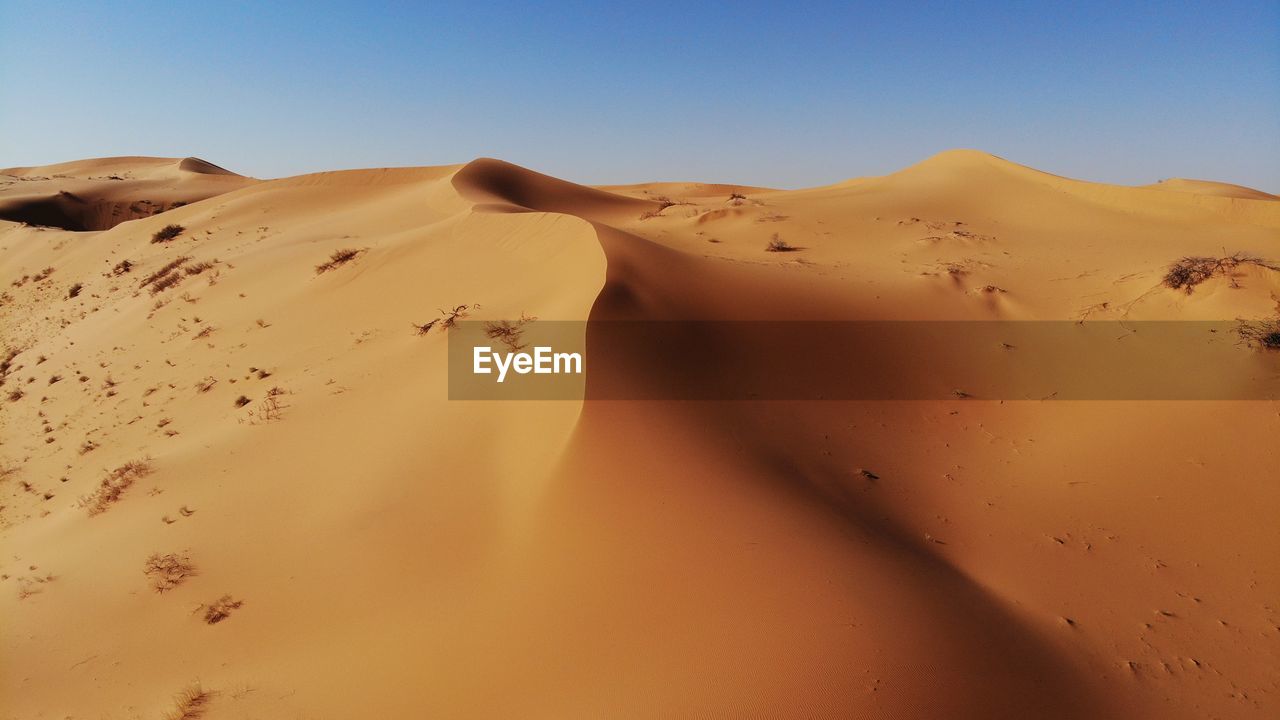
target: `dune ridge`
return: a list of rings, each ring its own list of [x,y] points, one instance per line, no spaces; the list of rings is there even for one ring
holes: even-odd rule
[[[835,717],[1262,718],[1275,713],[1280,631],[1276,614],[1279,489],[1267,481],[1279,419],[1274,403],[1027,402],[606,402],[592,394],[682,371],[592,344],[593,325],[613,320],[985,320],[1264,319],[1280,316],[1280,272],[1249,264],[1183,289],[1162,284],[1170,264],[1187,255],[1280,257],[1280,203],[1258,197],[1097,185],[1050,175],[974,151],[951,151],[891,175],[796,191],[684,182],[589,188],[490,158],[448,167],[354,170],[254,182],[200,161],[123,159],[2,173],[50,177],[0,187],[0,209],[27,200],[26,182],[90,197],[78,175],[128,171],[180,186],[186,173],[217,179],[188,204],[85,233],[0,221],[6,344],[0,440],[1,570],[0,711],[11,716],[159,715],[177,703],[197,703],[206,717],[273,716],[629,717],[718,715]],[[583,399],[570,402],[448,402],[444,330],[419,328],[458,307],[468,319],[581,319],[593,365]],[[766,358],[746,355],[722,373],[746,380]],[[177,284],[158,291],[144,279],[173,264]],[[168,243],[150,241],[168,223],[185,229]],[[714,339],[729,353],[747,344],[728,334]],[[157,593],[149,568],[173,571]]]

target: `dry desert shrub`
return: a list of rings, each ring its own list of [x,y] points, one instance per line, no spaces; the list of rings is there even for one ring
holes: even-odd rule
[[[321,264],[315,266],[316,274],[320,274],[339,267],[354,259],[364,251],[362,250],[349,248],[345,248],[334,251],[330,256],[329,260]]]
[[[204,261],[190,265],[184,268],[185,274],[189,276],[199,275],[201,273],[214,267],[212,262]]]
[[[140,283],[140,287],[150,287],[150,294],[154,295],[177,284],[182,279],[182,275],[176,270],[191,258],[182,256],[171,261],[143,279]]]
[[[1168,288],[1184,290],[1188,295],[1193,293],[1196,286],[1218,275],[1231,279],[1232,287],[1238,287],[1235,280],[1235,272],[1240,266],[1248,265],[1280,271],[1280,266],[1274,265],[1254,256],[1241,253],[1237,253],[1229,256],[1221,257],[1190,256],[1182,258],[1170,266],[1161,282]]]
[[[133,264],[130,260],[126,259],[116,264],[110,273],[115,276],[119,276],[127,273],[131,271]]]
[[[183,226],[175,224],[169,224],[153,234],[151,241],[153,243],[161,243],[170,241],[186,230]]]
[[[513,322],[505,320],[485,323],[485,336],[500,342],[513,352],[523,349],[522,336],[525,325],[538,318],[522,314],[520,320]]]
[[[779,234],[775,233],[766,247],[766,252],[793,252],[800,249],[791,245],[781,238]]]
[[[154,590],[159,593],[163,593],[176,587],[188,578],[197,574],[194,566],[188,557],[171,553],[162,555],[156,552],[145,561],[144,573],[150,580]]]
[[[4,380],[9,373],[13,371],[13,362],[22,351],[21,349],[13,347],[8,347],[5,352],[3,359],[0,359],[0,384],[3,384]]]
[[[1242,339],[1252,346],[1270,350],[1280,350],[1280,319],[1257,321],[1241,321],[1238,327],[1238,331]]]
[[[214,693],[203,689],[199,683],[193,683],[174,697],[174,707],[165,714],[165,720],[197,720],[205,715],[212,700]]]
[[[151,472],[150,462],[145,461],[133,461],[124,464],[109,472],[94,492],[80,499],[80,506],[86,508],[90,516],[97,515],[109,509],[138,478],[144,477]]]
[[[83,283],[74,283],[68,290],[68,299],[71,299],[77,297],[83,289]]]
[[[204,606],[204,613],[203,617],[205,622],[210,625],[219,623],[229,617],[231,612],[239,608],[243,605],[243,601],[236,600],[230,595],[224,595],[212,604]]]
[[[176,286],[182,279],[182,275],[175,271],[167,274],[159,278],[150,285],[150,294],[154,295]]]
[[[288,392],[284,389],[276,386],[268,390],[266,397],[250,414],[256,422],[272,422],[282,419],[283,411],[289,407],[280,399]]]
[[[450,310],[438,309],[441,317],[432,320],[425,324],[411,323],[418,335],[426,335],[437,326],[446,331],[456,326],[457,321],[466,318],[470,311],[480,309],[480,304],[461,304]]]
[[[239,408],[249,404],[252,402],[251,399],[244,395],[240,395],[234,402],[235,407]]]

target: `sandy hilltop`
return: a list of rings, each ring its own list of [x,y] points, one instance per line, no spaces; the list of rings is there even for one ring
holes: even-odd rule
[[[494,159],[447,167],[353,170],[258,181],[196,159],[113,158],[0,170],[0,316],[4,339],[0,424],[0,718],[852,717],[901,718],[1268,718],[1280,715],[1280,402],[1000,401],[966,396],[913,402],[614,402],[578,401],[450,402],[445,381],[449,315],[478,320],[1243,320],[1265,329],[1280,321],[1280,198],[1241,186],[1186,179],[1128,188],[1057,177],[976,151],[956,150],[888,175],[793,191],[689,182],[587,188]],[[1276,373],[1280,354],[1246,342],[1230,372]],[[597,375],[597,391],[681,369],[648,365]],[[762,355],[752,350],[718,372],[749,379]],[[730,355],[740,337],[715,338]]]

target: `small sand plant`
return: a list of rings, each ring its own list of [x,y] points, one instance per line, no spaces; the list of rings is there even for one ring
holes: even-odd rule
[[[150,463],[144,460],[127,462],[109,472],[94,492],[80,499],[80,506],[85,508],[90,516],[101,514],[118,502],[126,490],[139,478],[149,475],[152,471]]]
[[[359,249],[345,248],[334,251],[330,256],[329,260],[315,266],[316,274],[321,274],[337,268],[353,260],[365,250]]]
[[[151,240],[152,244],[168,242],[179,236],[185,231],[185,227],[175,224],[169,224],[153,234]]]
[[[243,605],[243,601],[237,600],[230,595],[224,595],[215,602],[201,607],[204,611],[203,618],[206,623],[212,625],[221,622],[231,615],[233,611],[238,609]]]
[[[769,243],[765,248],[766,252],[773,252],[777,253],[784,252],[793,252],[799,249],[782,239],[779,234],[774,233]]]
[[[191,258],[183,256],[171,261],[142,280],[139,287],[148,288],[151,295],[155,295],[178,284],[182,279],[182,274],[178,271],[181,266]]]
[[[165,720],[197,720],[206,714],[214,696],[214,692],[204,689],[198,682],[190,685],[173,698],[173,707],[164,716]]]
[[[525,325],[536,320],[536,317],[522,314],[521,318],[514,322],[506,320],[487,322],[485,326],[485,333],[488,338],[496,340],[513,352],[523,349],[525,346],[522,342],[522,335]]]
[[[455,327],[458,321],[466,318],[471,311],[480,309],[480,304],[460,304],[450,310],[437,309],[441,316],[424,324],[410,323],[418,335],[426,335],[433,329],[438,327],[446,331]]]
[[[187,556],[171,553],[163,554],[155,553],[146,559],[144,567],[144,573],[149,579],[154,590],[158,593],[163,593],[176,587],[189,578],[196,575],[196,569]]]

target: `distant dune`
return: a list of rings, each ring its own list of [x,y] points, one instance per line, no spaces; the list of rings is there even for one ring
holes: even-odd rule
[[[756,320],[1203,320],[1280,322],[1280,199],[1239,186],[1182,179],[1129,188],[1058,177],[977,151],[958,149],[890,174],[795,191],[689,182],[589,188],[491,158],[449,167],[354,170],[258,181],[197,159],[113,158],[0,171],[0,317],[7,349],[0,379],[0,717],[397,717],[1269,718],[1280,715],[1280,543],[1277,402],[1006,401],[965,396],[924,401],[626,402],[599,399],[685,371],[597,348],[584,397],[572,401],[450,402],[443,318],[584,320],[587,347],[603,321]],[[749,383],[788,347],[765,348],[727,331],[706,340],[735,361],[716,370],[728,382]],[[1276,374],[1280,354],[1240,344],[1235,374]],[[909,373],[918,356],[890,356]]]
[[[11,168],[0,170],[0,220],[79,231],[110,229],[121,222],[146,217],[220,194],[256,182],[197,158],[181,159],[122,157],[89,160],[39,167]]]
[[[1204,195],[1208,195],[1255,200],[1278,200],[1277,196],[1247,187],[1227,183],[1179,178],[1173,178],[1147,186],[1153,188]]]

